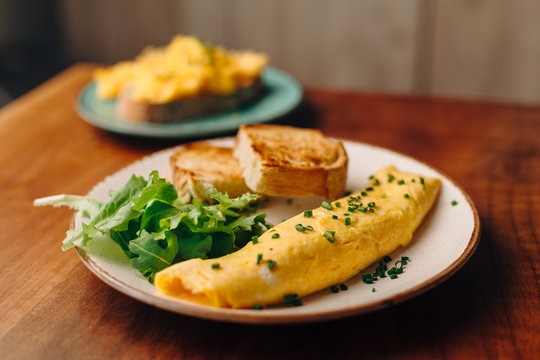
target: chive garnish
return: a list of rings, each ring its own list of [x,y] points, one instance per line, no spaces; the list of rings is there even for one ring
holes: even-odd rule
[[[212,263],[211,266],[212,269],[216,270],[220,268],[220,264],[218,263]]]
[[[365,283],[370,284],[372,284],[374,280],[373,276],[371,275],[373,274],[364,274],[366,275],[362,275],[362,279]]]
[[[368,205],[368,207],[372,208],[375,207],[375,202],[369,202]]]
[[[452,200],[451,205],[453,206],[455,206],[459,203],[455,200]]]
[[[272,260],[269,260],[268,267],[268,269],[272,270],[276,265],[277,264],[276,261]]]
[[[332,293],[336,293],[340,291],[339,290],[338,286],[334,285],[333,284],[330,288],[330,290]]]
[[[392,260],[390,256],[386,255],[388,256],[384,256],[383,261],[386,262],[390,262]]]
[[[323,206],[323,208],[328,210],[332,210],[333,208],[331,203],[327,201],[323,201],[321,205],[322,208]]]
[[[349,217],[345,218],[345,225],[351,225],[351,219],[352,218]]]
[[[361,192],[362,197],[363,196],[367,196],[368,195],[367,192]]]
[[[423,177],[420,177],[420,182],[422,185],[425,190],[425,181]]]
[[[280,237],[280,234],[279,233],[275,233],[272,235],[272,239],[275,239]]]
[[[306,228],[301,224],[297,224],[295,227],[297,231],[301,232],[305,232]]]
[[[346,284],[340,284],[340,289],[344,291],[348,290],[348,288]]]
[[[335,206],[339,208],[340,206],[341,208],[341,203],[340,202],[336,202],[335,205]]]
[[[298,298],[298,294],[294,293],[290,294],[288,294],[284,296],[284,299],[285,303],[290,305],[297,306],[301,306],[302,304],[302,303],[301,299]]]
[[[391,183],[395,178],[392,174],[388,174],[388,182]]]
[[[261,254],[257,254],[257,260],[256,264],[259,265],[263,257],[263,255]]]
[[[258,236],[252,236],[252,237],[251,239],[253,244],[257,244],[258,242]]]
[[[375,189],[372,187],[368,187],[367,186],[366,191],[372,191]]]
[[[333,220],[334,219],[338,219],[338,216],[336,215],[332,215]]]
[[[334,243],[335,241],[335,231],[326,231],[323,236],[325,236],[323,237],[329,241],[329,242]]]
[[[254,304],[253,309],[258,310],[263,310],[263,305],[259,304]]]
[[[312,210],[305,210],[304,213],[304,217],[308,217],[308,218],[313,216],[313,214]]]
[[[410,195],[406,193],[403,195],[404,198],[409,199],[410,197]]]
[[[398,185],[402,185],[405,184],[405,181],[402,179],[397,182]]]

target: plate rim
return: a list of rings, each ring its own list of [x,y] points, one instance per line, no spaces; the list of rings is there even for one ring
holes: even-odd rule
[[[237,129],[239,125],[246,123],[263,123],[273,121],[284,116],[297,108],[302,101],[304,96],[303,88],[299,80],[294,77],[289,73],[276,67],[268,65],[263,71],[262,76],[263,83],[268,80],[268,77],[276,77],[287,83],[287,88],[292,89],[292,94],[287,105],[280,108],[270,116],[264,117],[258,117],[256,113],[248,116],[249,121],[239,121],[221,129],[183,132],[182,130],[186,125],[184,124],[195,122],[199,120],[209,119],[223,113],[213,114],[192,119],[183,122],[160,124],[121,122],[116,123],[105,120],[96,115],[92,114],[90,109],[84,105],[83,98],[96,83],[92,80],[85,84],[79,93],[74,104],[76,112],[82,120],[91,125],[101,129],[120,134],[142,137],[160,138],[167,139],[186,139],[225,134]],[[266,100],[264,94],[261,98],[254,101],[258,102]],[[279,90],[286,88],[282,86]]]
[[[481,230],[479,214],[469,194],[451,177],[444,172],[426,162],[401,152],[366,142],[340,138],[331,138],[342,142],[368,146],[400,155],[413,160],[429,168],[444,177],[456,187],[466,200],[472,211],[474,226],[466,246],[459,256],[447,267],[414,287],[404,290],[392,296],[359,305],[332,310],[328,310],[318,313],[278,314],[250,309],[236,309],[220,308],[199,304],[182,299],[170,298],[165,295],[156,296],[127,284],[113,276],[94,262],[90,256],[82,248],[76,247],[77,254],[87,268],[105,283],[121,293],[144,303],[178,314],[209,320],[248,324],[298,324],[328,321],[372,312],[398,304],[420,295],[428,291],[447,280],[466,264],[475,252],[480,240]],[[108,178],[127,168],[156,155],[167,152],[186,145],[182,144],[157,151],[147,155],[127,165],[107,176],[92,188],[89,193]],[[225,141],[235,137],[223,137],[214,139],[210,141]],[[75,223],[76,213],[72,218],[71,225]]]

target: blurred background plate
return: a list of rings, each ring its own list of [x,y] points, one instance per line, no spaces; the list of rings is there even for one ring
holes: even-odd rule
[[[96,83],[92,82],[84,88],[79,97],[76,104],[77,111],[82,118],[91,124],[110,131],[124,134],[140,136],[170,138],[189,138],[221,134],[234,131],[242,124],[267,122],[278,118],[288,113],[296,107],[302,99],[302,87],[297,80],[285,72],[273,67],[268,67],[263,70],[262,79],[267,91],[259,100],[246,106],[240,107],[234,110],[197,118],[183,122],[159,124],[128,122],[118,117],[115,112],[115,100],[100,101],[96,95]]]

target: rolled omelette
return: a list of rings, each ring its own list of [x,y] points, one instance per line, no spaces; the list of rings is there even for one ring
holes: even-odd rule
[[[251,242],[238,251],[216,259],[193,259],[175,264],[157,273],[155,279],[156,288],[162,293],[206,305],[230,308],[247,308],[284,302],[284,297],[291,294],[301,297],[346,281],[379,259],[410,242],[415,231],[436,200],[441,187],[441,180],[398,171],[393,165],[377,171],[370,179],[370,184],[364,189],[335,201],[326,203],[306,214],[302,212],[263,233],[255,244]]]

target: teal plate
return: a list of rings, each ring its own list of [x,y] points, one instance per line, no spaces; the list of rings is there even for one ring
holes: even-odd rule
[[[84,120],[93,125],[113,132],[130,135],[165,138],[189,138],[215,135],[235,131],[242,124],[260,123],[270,121],[285,115],[296,107],[302,99],[302,88],[299,82],[284,71],[271,67],[266,67],[262,74],[262,79],[266,89],[265,93],[262,98],[246,106],[230,111],[197,118],[182,122],[158,124],[150,123],[136,123],[127,121],[117,116],[115,112],[116,100],[110,100],[103,101],[97,98],[96,91],[96,83],[92,82],[83,89],[76,104],[76,109],[78,113]]]

